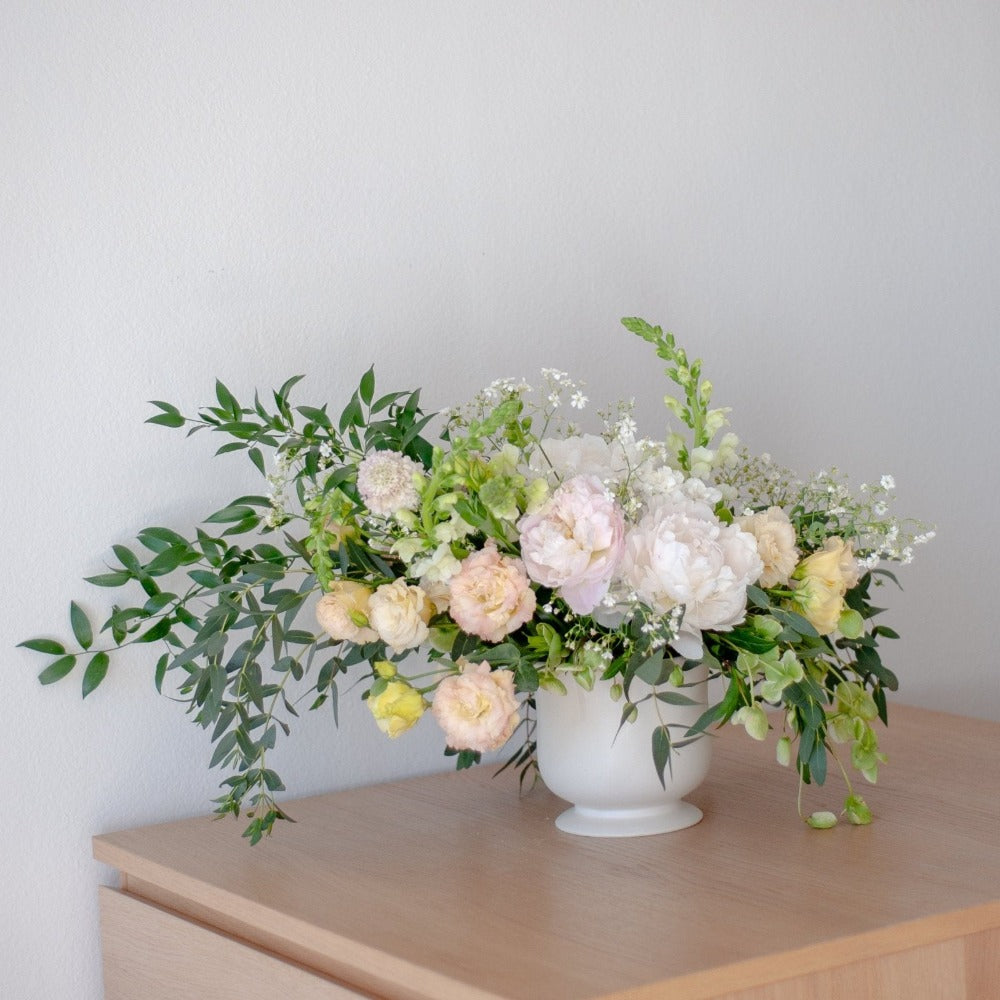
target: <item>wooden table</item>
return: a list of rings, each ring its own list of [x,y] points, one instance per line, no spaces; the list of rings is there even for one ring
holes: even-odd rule
[[[211,997],[217,1000],[273,995],[303,1000],[357,996],[454,1000],[582,998],[776,1000],[859,997],[951,1000],[1000,998],[1000,729],[998,724],[895,706],[881,741],[891,756],[878,785],[861,789],[876,816],[873,826],[812,831],[795,814],[795,775],[773,763],[773,745],[758,746],[730,726],[718,738],[710,779],[689,798],[705,811],[699,826],[667,835],[621,840],[579,838],[557,831],[552,820],[565,804],[540,787],[519,799],[515,781],[481,768],[304,799],[288,805],[298,824],[283,824],[271,839],[251,849],[238,822],[195,819],[96,837],[94,856],[121,872],[121,891],[101,887],[106,994],[109,1000]],[[844,792],[832,775],[826,790],[809,790],[808,808],[839,808]]]

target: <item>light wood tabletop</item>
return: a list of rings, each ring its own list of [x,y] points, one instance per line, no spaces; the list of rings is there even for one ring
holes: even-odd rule
[[[106,889],[105,953],[109,997],[144,973],[128,956],[151,947],[129,940],[145,911],[188,924],[287,964],[289,969],[316,975],[330,996],[365,995],[407,998],[634,998],[777,1000],[842,996],[965,998],[1000,998],[1000,724],[890,705],[889,727],[879,737],[890,758],[875,786],[858,787],[875,814],[872,826],[811,830],[797,817],[795,772],[775,764],[773,741],[758,745],[732,726],[720,731],[709,778],[690,798],[706,814],[699,825],[666,835],[613,840],[578,837],[558,831],[552,821],[566,805],[541,786],[520,797],[515,776],[479,768],[303,799],[287,804],[296,824],[281,824],[271,838],[252,848],[241,836],[242,822],[199,818],[95,837],[95,858],[120,870],[122,895]],[[807,788],[803,807],[840,810],[845,792],[834,768],[824,789]],[[180,944],[168,968],[182,966],[193,953]]]

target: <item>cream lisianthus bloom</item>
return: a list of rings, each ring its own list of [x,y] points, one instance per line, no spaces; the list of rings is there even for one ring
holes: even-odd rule
[[[462,672],[445,678],[439,683],[432,703],[432,713],[445,734],[448,745],[451,749],[483,752],[498,749],[511,737],[519,722],[519,707],[515,697],[513,673],[509,670],[491,671],[488,662],[474,664],[460,660]]]
[[[844,596],[849,589],[858,583],[858,571],[851,544],[835,536],[826,539],[823,549],[817,550],[803,560],[793,574],[792,582],[795,592],[792,603],[814,627],[822,635],[830,634],[836,629],[844,606]]]
[[[404,681],[391,680],[379,694],[370,696],[366,701],[379,728],[390,738],[395,738],[412,727],[421,717],[427,707],[427,703],[421,694]]]
[[[391,583],[380,585],[372,595],[369,602],[369,621],[380,639],[397,654],[422,644],[428,638],[428,624],[433,608],[424,591],[418,586],[407,584],[404,579],[397,579]]]
[[[758,582],[763,587],[786,586],[799,561],[799,553],[796,547],[795,529],[784,510],[776,505],[763,510],[737,519],[741,528],[756,538],[758,551],[764,567]]]
[[[318,624],[335,640],[361,644],[375,641],[379,637],[369,625],[369,601],[372,595],[371,589],[361,583],[345,580],[331,582],[329,591],[320,598],[316,610]]]

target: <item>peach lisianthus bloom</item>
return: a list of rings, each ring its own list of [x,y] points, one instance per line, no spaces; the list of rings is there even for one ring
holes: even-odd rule
[[[433,609],[431,604],[422,588],[409,584],[403,579],[398,579],[390,583],[379,586],[369,600],[369,621],[379,637],[397,654],[420,645],[428,638],[428,625]]]
[[[510,738],[520,721],[518,704],[515,697],[513,673],[509,670],[492,670],[486,661],[476,664],[460,661],[463,672],[445,677],[438,685],[432,704],[432,713],[445,734],[448,745],[451,749],[483,752],[498,749]]]
[[[786,586],[799,560],[794,526],[783,509],[775,505],[762,511],[740,517],[737,521],[741,528],[756,537],[758,553],[763,563],[763,570],[758,582],[763,587]]]
[[[490,539],[482,549],[467,556],[461,563],[460,569],[449,581],[450,600],[449,613],[456,623],[466,632],[490,642],[496,643],[531,619],[537,603],[521,560],[500,555],[494,542]]]
[[[321,597],[317,604],[316,615],[318,623],[334,640],[361,644],[375,641],[378,637],[375,631],[368,624],[369,601],[372,595],[371,589],[358,582],[346,580],[338,580],[331,583],[328,592]]]

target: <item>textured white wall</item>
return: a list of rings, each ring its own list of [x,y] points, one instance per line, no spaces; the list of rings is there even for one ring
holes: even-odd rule
[[[637,394],[648,433],[659,430],[661,382],[648,351],[616,328],[620,315],[639,314],[670,327],[705,364],[744,439],[803,470],[839,462],[861,481],[891,470],[911,512],[939,523],[939,538],[908,571],[891,620],[904,634],[892,661],[902,678],[900,700],[990,717],[1000,714],[994,629],[992,502],[1000,493],[991,432],[1000,417],[995,388],[1000,246],[1000,5],[968,2],[546,3],[132,3],[7,0],[0,17],[2,160],[0,268],[4,561],[0,590],[4,685],[2,760],[5,818],[0,827],[0,994],[25,1000],[100,996],[96,883],[110,876],[89,858],[91,833],[202,812],[215,789],[205,738],[152,689],[149,657],[133,656],[83,705],[76,680],[43,691],[35,680],[37,658],[13,647],[23,637],[62,631],[73,596],[97,614],[106,595],[77,581],[100,570],[110,546],[150,523],[186,527],[233,495],[258,487],[238,461],[210,461],[210,442],[143,425],[151,397],[192,407],[210,400],[216,374],[244,395],[305,371],[301,401],[339,400],[372,359],[385,386],[424,384],[430,406],[461,398],[491,378],[556,364],[589,381],[593,399]],[[325,714],[301,727],[280,761],[295,794],[445,767],[430,724],[402,749],[383,741],[353,702],[337,734]]]

